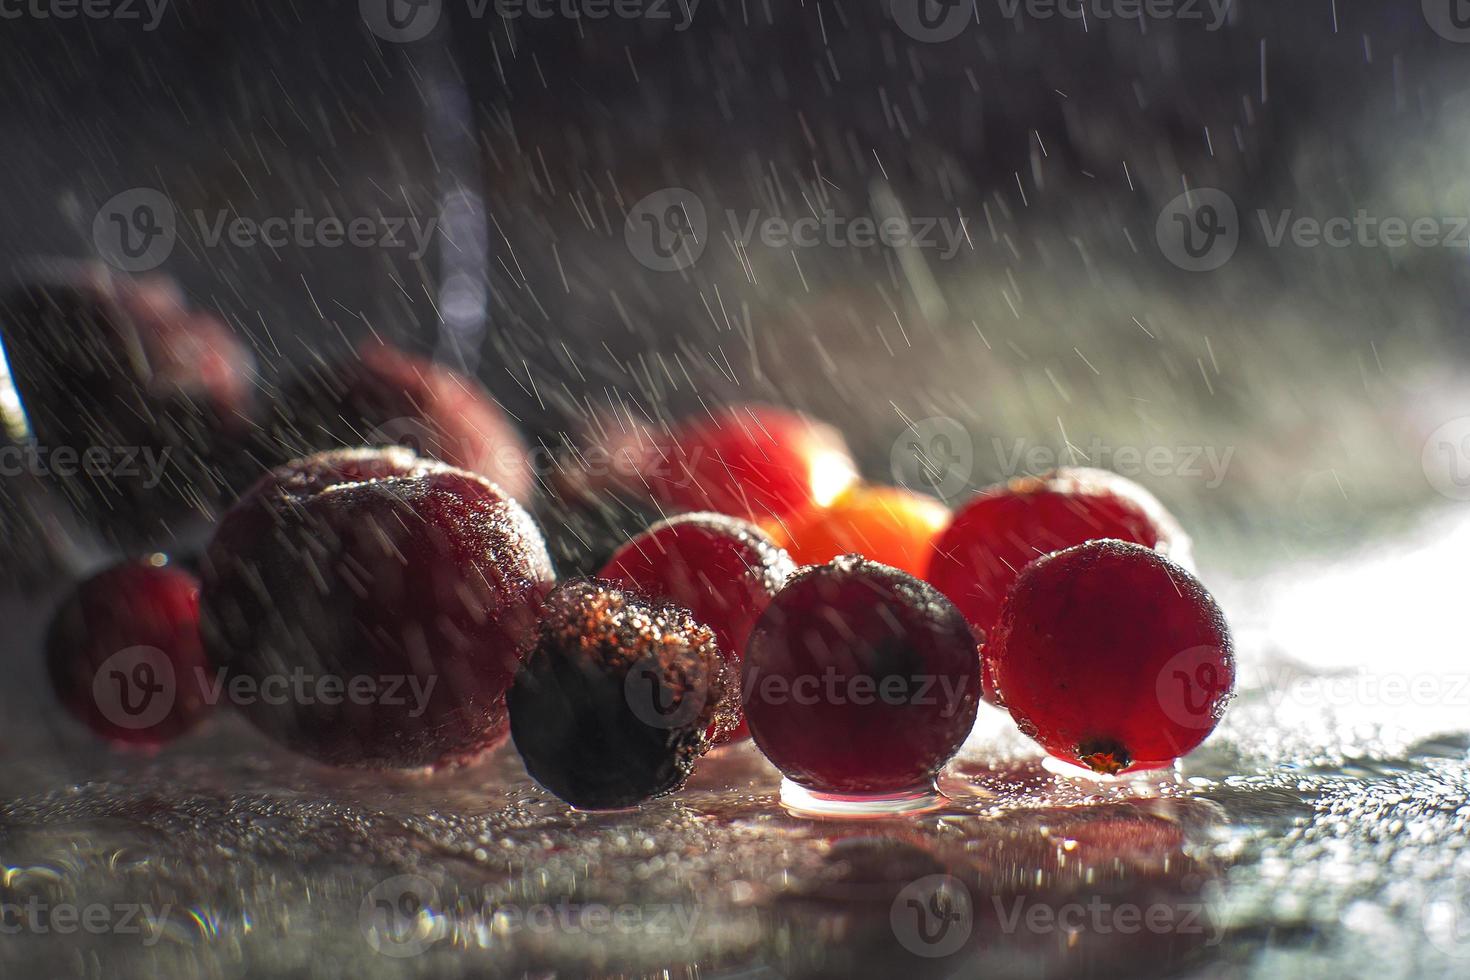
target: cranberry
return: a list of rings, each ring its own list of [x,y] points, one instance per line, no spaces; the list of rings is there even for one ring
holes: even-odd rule
[[[603,583],[575,580],[561,584],[549,597],[538,640],[508,696],[512,737],[531,777],[554,794],[579,809],[618,809],[676,791],[685,784],[697,759],[711,744],[710,732],[721,733],[735,722],[735,678],[720,654],[713,631],[676,606],[655,604],[635,593]]]
[[[935,541],[926,578],[952,600],[983,635],[993,630],[1004,598],[1016,576],[1029,562],[1044,554],[1095,539],[1113,538],[1142,544],[1187,562],[1189,541],[1178,524],[1152,495],[1134,482],[1110,472],[1086,468],[1060,469],[1045,477],[1019,479],[984,490],[957,511],[948,529]]]
[[[327,368],[311,370],[288,385],[282,397],[289,417],[277,422],[275,436],[279,443],[298,451],[324,450],[361,444],[406,446],[416,453],[489,478],[517,500],[528,500],[535,486],[525,444],[512,422],[480,384],[449,368],[411,355],[385,343],[371,342]]]
[[[843,554],[856,553],[920,577],[925,573],[934,538],[948,524],[949,511],[943,504],[929,497],[898,488],[866,486],[851,489],[827,508],[815,507],[771,529],[773,538],[786,546],[798,564],[818,564]]]
[[[732,668],[738,670],[751,629],[772,598],[796,568],[789,556],[756,527],[738,519],[716,514],[688,514],[656,525],[618,549],[598,575],[689,610],[696,621],[713,628],[720,651]],[[750,735],[742,718],[738,726],[727,734],[721,741],[737,741]]]
[[[710,417],[690,419],[675,428],[661,453],[649,460],[652,492],[663,506],[689,511],[715,511],[759,522],[772,517],[782,519],[813,505],[828,505],[856,480],[856,469],[845,442],[835,429],[798,414],[770,407],[745,405],[719,410]]]
[[[171,536],[175,520],[191,511],[210,512],[231,487],[230,467],[251,424],[254,361],[246,347],[212,314],[188,309],[174,283],[162,278],[135,280],[109,274],[99,265],[75,264],[32,279],[0,296],[0,325],[11,374],[23,402],[22,414],[0,412],[0,421],[14,439],[30,439],[47,450],[45,474],[84,515],[125,542],[143,541],[158,532]],[[69,464],[59,457],[62,448],[76,456]]]
[[[954,755],[972,728],[980,695],[980,666],[975,639],[963,616],[937,590],[903,572],[854,556],[843,556],[827,564],[798,570],[758,620],[745,651],[742,688],[747,722],[760,750],[793,782],[817,792],[870,795],[929,789],[940,768]]]
[[[469,761],[502,740],[507,730],[503,697],[533,636],[540,602],[554,577],[541,535],[522,507],[481,476],[418,457],[403,447],[334,451],[294,462],[267,475],[223,517],[203,561],[203,605],[208,653],[247,694],[241,706],[256,725],[294,749],[331,764],[411,768]]]
[[[1120,540],[1092,541],[1037,560],[1022,572],[1008,597],[984,657],[1006,705],[1022,729],[1055,757],[1107,774],[1163,767],[1192,750],[1212,731],[1222,715],[1234,685],[1234,660],[1229,630],[1216,602],[1188,570],[1150,549]]]
[[[118,564],[82,582],[56,611],[46,639],[47,668],[56,696],[68,711],[101,736],[117,743],[154,747],[169,742],[191,728],[206,711],[207,672],[199,626],[199,583],[192,575],[164,563],[160,558]]]

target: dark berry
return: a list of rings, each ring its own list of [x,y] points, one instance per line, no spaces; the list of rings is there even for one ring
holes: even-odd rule
[[[296,454],[360,445],[402,445],[422,456],[485,476],[519,501],[528,501],[535,486],[525,443],[508,417],[479,383],[447,367],[406,353],[385,343],[373,342],[360,346],[352,357],[306,371],[287,386],[281,399],[287,416],[275,424],[273,437]]]
[[[689,610],[696,621],[713,629],[720,649],[733,671],[738,671],[752,626],[796,567],[789,556],[753,524],[724,515],[703,513],[679,516],[651,527],[616,551],[598,577],[629,586],[645,594]],[[743,718],[738,726],[726,734],[721,741],[733,741],[749,737]]]
[[[984,656],[1005,704],[1024,732],[1056,757],[1107,774],[1163,767],[1192,750],[1212,731],[1222,715],[1234,685],[1232,641],[1224,617],[1212,597],[1188,570],[1148,548],[1121,541],[1092,541],[1035,561],[1016,580]]]
[[[757,623],[746,648],[742,687],[747,723],[760,750],[794,783],[822,793],[881,794],[929,788],[940,769],[956,752],[972,728],[981,691],[979,658],[972,630],[958,610],[935,589],[908,574],[856,556],[843,556],[826,565],[803,568],[780,591]]]
[[[949,527],[936,539],[925,578],[949,597],[983,635],[992,631],[1008,590],[1020,571],[1037,557],[1094,539],[1111,538],[1134,542],[1188,562],[1189,541],[1178,524],[1152,495],[1134,482],[1111,472],[1084,468],[1061,469],[1043,478],[1022,478],[984,490],[957,511]]]
[[[734,722],[735,679],[721,655],[713,631],[676,606],[656,603],[606,583],[575,579],[559,586],[548,600],[537,643],[508,696],[512,736],[530,775],[541,785],[576,808],[619,809],[674,792],[685,784],[698,757],[711,745],[710,730],[722,732]]]
[[[487,479],[395,448],[334,451],[294,462],[267,475],[222,519],[203,562],[203,603],[208,654],[250,695],[241,706],[256,725],[292,748],[328,763],[413,769],[469,761],[502,740],[507,730],[503,696],[534,636],[540,602],[554,580],[541,535],[526,512]]]
[[[46,639],[47,668],[55,694],[67,710],[96,733],[114,742],[151,747],[167,743],[191,728],[207,709],[208,674],[199,627],[199,582],[191,575],[167,564],[161,558],[118,564],[82,582],[57,610]]]
[[[783,519],[813,506],[829,504],[856,481],[856,469],[843,437],[832,427],[794,413],[770,407],[745,405],[719,410],[710,417],[695,417],[676,427],[659,452],[649,458],[650,484],[656,497],[665,507],[687,511],[716,511],[760,523],[773,518]]]
[[[827,507],[814,507],[778,524],[772,521],[766,525],[774,539],[785,546],[799,565],[818,564],[844,554],[857,554],[917,576],[924,576],[935,537],[947,525],[950,515],[947,507],[933,498],[895,487],[861,486],[848,491]]]

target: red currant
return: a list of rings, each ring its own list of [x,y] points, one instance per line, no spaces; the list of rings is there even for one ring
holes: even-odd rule
[[[1214,599],[1189,571],[1149,548],[1112,539],[1086,543],[1031,562],[1014,584],[984,656],[1004,702],[1022,730],[1058,758],[1106,774],[1165,767],[1195,748],[1216,727],[1235,685],[1231,633]]]
[[[980,695],[980,665],[974,635],[961,613],[931,586],[898,570],[855,556],[843,556],[829,563],[800,570],[777,595],[755,626],[745,653],[742,687],[746,717],[757,746],[794,783],[816,793],[868,796],[931,791],[938,771],[956,753],[972,727]]]
[[[192,575],[163,563],[161,559],[118,564],[82,582],[57,610],[46,639],[48,670],[55,694],[68,711],[101,736],[118,743],[154,747],[169,742],[192,727],[206,711],[207,672],[199,625],[199,583]]]
[[[1188,538],[1160,503],[1141,486],[1116,474],[1092,468],[1061,469],[1043,478],[1021,478],[983,491],[957,511],[948,529],[937,538],[930,556],[926,579],[947,595],[983,635],[993,629],[1009,587],[1023,568],[1039,556],[1093,539],[1110,538],[1134,542],[1160,551],[1187,563]]]
[[[718,650],[714,633],[678,607],[651,602],[634,592],[582,579],[562,583],[548,598],[537,641],[508,696],[512,736],[530,775],[547,790],[580,809],[619,809],[670,793],[682,786],[712,739],[735,722],[735,677]]]
[[[744,521],[719,514],[688,514],[657,524],[616,551],[598,577],[630,586],[649,596],[689,610],[696,621],[713,628],[721,653],[733,668],[738,670],[752,626],[795,568],[791,558],[756,527]],[[739,725],[723,737],[722,741],[744,740],[749,734],[742,718]]]
[[[380,450],[343,450],[300,460],[267,475],[223,517],[203,562],[203,604],[208,654],[228,672],[227,687],[252,692],[241,706],[256,725],[298,751],[333,764],[412,768],[469,761],[505,738],[504,694],[532,640],[541,601],[554,578],[542,537],[526,511],[488,480],[394,447]]]
[[[826,508],[814,507],[781,524],[767,523],[773,539],[785,546],[799,565],[822,563],[843,554],[855,553],[917,576],[924,575],[934,539],[950,520],[947,507],[930,497],[893,487],[865,486],[852,488]]]
[[[716,411],[711,418],[690,419],[675,428],[662,453],[650,459],[650,482],[654,495],[664,506],[687,511],[716,511],[760,523],[769,517],[784,518],[814,505],[826,506],[856,481],[856,469],[843,438],[835,429],[804,416],[772,407],[744,405]]]

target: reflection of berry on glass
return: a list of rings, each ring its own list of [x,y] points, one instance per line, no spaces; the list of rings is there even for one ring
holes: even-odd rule
[[[199,629],[199,585],[195,577],[157,558],[123,563],[104,570],[78,585],[55,613],[46,638],[47,667],[53,689],[64,708],[99,735],[118,744],[154,747],[167,743],[192,728],[206,710],[207,671]]]
[[[719,514],[687,514],[653,526],[618,549],[598,577],[634,587],[645,594],[689,610],[696,621],[713,629],[722,655],[733,668],[738,670],[752,626],[795,568],[789,556],[756,527],[744,521]],[[723,736],[722,741],[734,741],[749,737],[743,718],[738,726]]]
[[[1217,603],[1189,571],[1149,548],[1122,541],[1092,541],[1035,561],[1018,577],[983,656],[1005,704],[1021,728],[1056,758],[1108,775],[1167,766],[1197,747],[1217,724],[1233,691],[1235,666],[1231,636]]]

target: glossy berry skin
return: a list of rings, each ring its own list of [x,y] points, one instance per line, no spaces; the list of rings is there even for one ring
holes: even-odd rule
[[[649,483],[655,498],[666,508],[684,511],[712,511],[739,517],[760,524],[772,518],[783,519],[814,505],[826,506],[856,481],[856,468],[842,436],[832,427],[795,413],[766,406],[742,405],[715,411],[713,417],[694,417],[675,427],[659,453],[649,459]]]
[[[713,632],[682,610],[600,581],[572,580],[561,584],[548,599],[537,642],[508,696],[512,736],[530,775],[543,787],[580,810],[622,809],[675,791],[685,784],[698,757],[713,743],[710,732],[721,733],[735,721],[735,678],[720,652]]]
[[[208,670],[199,629],[199,582],[189,573],[160,562],[134,561],[116,565],[82,582],[59,607],[51,623],[45,643],[48,672],[54,692],[67,711],[105,739],[121,745],[155,748],[175,739],[193,727],[207,710]]]
[[[511,421],[479,383],[447,367],[410,354],[386,343],[370,342],[325,369],[311,368],[287,386],[282,396],[286,417],[276,420],[274,440],[301,453],[360,445],[402,445],[422,456],[485,476],[519,501],[529,501],[535,486],[525,443]]]
[[[900,488],[863,485],[847,491],[827,508],[813,508],[770,528],[773,539],[784,545],[799,565],[818,564],[844,554],[855,553],[922,578],[925,573],[934,540],[950,519],[950,511],[935,499]]]
[[[203,604],[208,655],[234,679],[263,695],[282,678],[305,677],[307,695],[252,697],[240,707],[257,726],[291,748],[327,763],[382,768],[421,768],[468,762],[503,740],[507,730],[504,696],[532,639],[541,601],[553,582],[553,572],[539,532],[526,512],[487,479],[395,448],[330,452],[294,462],[267,475],[222,519],[203,561]]]
[[[733,670],[738,671],[751,629],[762,612],[796,568],[789,555],[752,524],[725,515],[704,513],[683,515],[655,525],[628,542],[613,555],[598,577],[634,588],[647,595],[688,610],[696,621],[713,629],[721,652]],[[720,740],[733,741],[749,737],[744,719]]]
[[[1021,728],[1055,757],[1107,774],[1165,767],[1198,746],[1219,722],[1234,686],[1235,666],[1231,636],[1219,607],[1198,580],[1180,565],[1150,549],[1120,540],[1093,541],[1037,560],[1022,573],[1012,589],[984,655],[1005,704]]]
[[[900,571],[854,556],[799,570],[759,619],[747,646],[742,682],[745,713],[752,735],[769,760],[792,781],[817,792],[877,795],[930,786],[942,766],[956,753],[972,727],[981,693],[980,664],[974,634],[958,610],[931,586]]]
[[[1085,468],[1060,469],[1045,477],[1017,479],[982,491],[956,511],[950,526],[935,540],[925,578],[949,597],[980,632],[987,635],[993,629],[1008,590],[1022,569],[1039,556],[1095,539],[1110,538],[1140,543],[1188,564],[1189,540],[1177,523],[1151,494],[1134,482],[1111,472]]]

